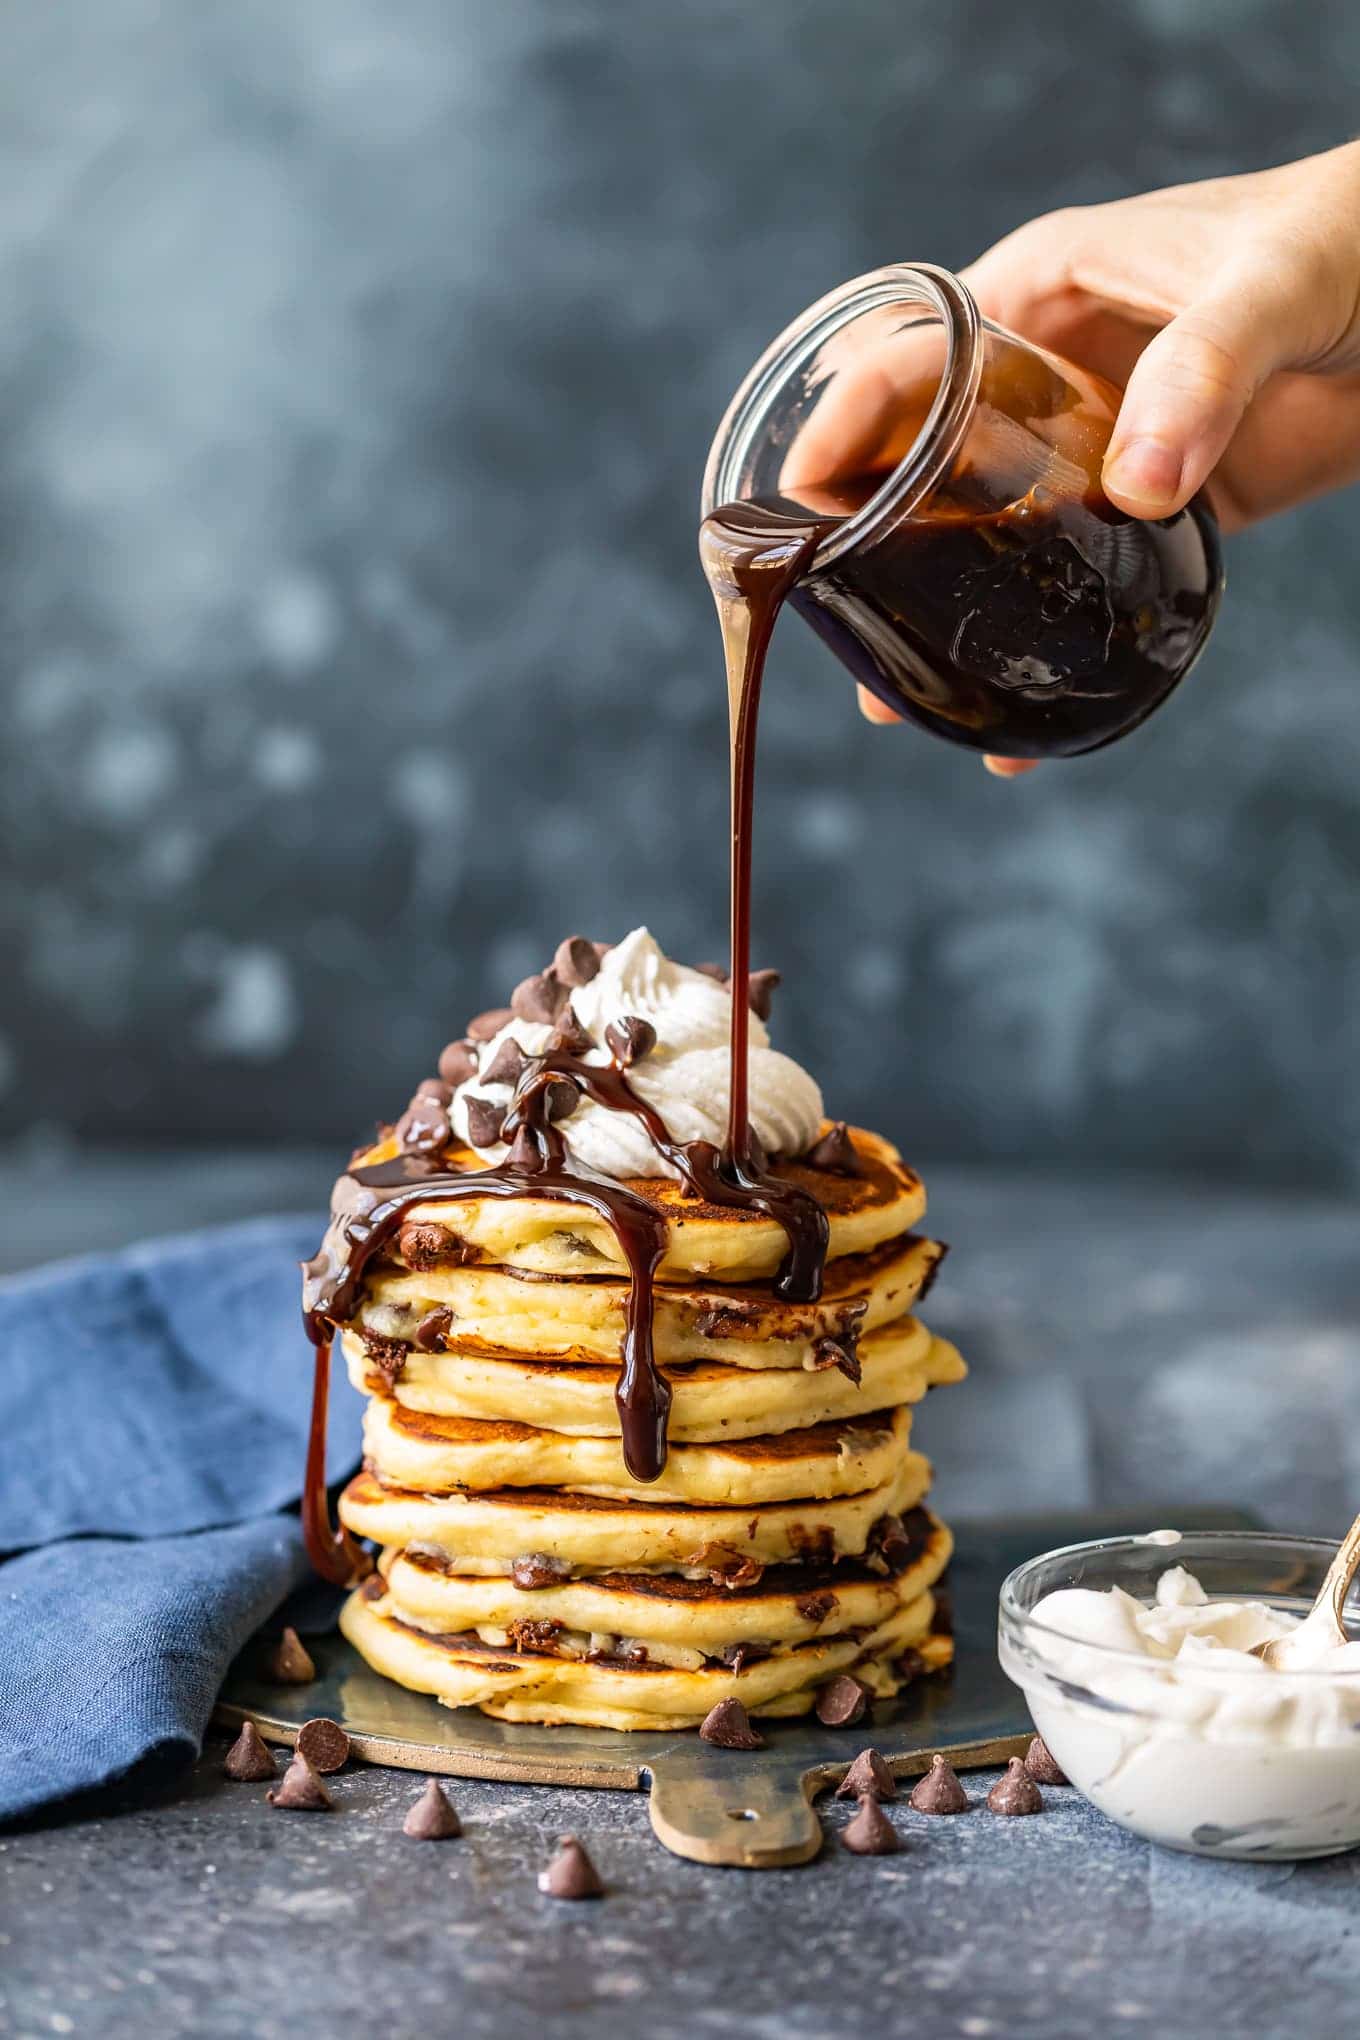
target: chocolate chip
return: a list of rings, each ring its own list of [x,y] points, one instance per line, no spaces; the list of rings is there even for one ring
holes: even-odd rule
[[[452,1254],[459,1244],[458,1236],[442,1225],[432,1222],[409,1222],[401,1227],[398,1236],[398,1247],[401,1258],[410,1269],[424,1272]]]
[[[599,974],[600,956],[594,943],[580,936],[568,936],[559,944],[554,954],[552,969],[559,981],[569,987],[582,986],[590,982]]]
[[[765,1740],[754,1728],[741,1701],[735,1698],[726,1698],[716,1703],[706,1716],[699,1730],[700,1738],[713,1745],[723,1748],[737,1750],[752,1750],[764,1747]]]
[[[552,1619],[517,1618],[507,1625],[508,1644],[517,1654],[550,1651],[565,1627],[563,1623]]]
[[[536,1591],[558,1585],[570,1576],[571,1567],[568,1562],[551,1554],[534,1552],[522,1555],[512,1561],[511,1574],[514,1585],[524,1591]]]
[[[265,1795],[269,1803],[278,1808],[293,1810],[331,1810],[333,1803],[324,1785],[306,1756],[300,1752],[296,1752],[280,1784]]]
[[[329,1774],[339,1771],[350,1757],[350,1738],[339,1724],[326,1717],[318,1717],[306,1722],[298,1732],[296,1747],[319,1774]]]
[[[477,1058],[475,1050],[467,1040],[461,1039],[448,1043],[441,1053],[438,1062],[439,1075],[446,1083],[455,1088],[473,1077],[477,1070]]]
[[[516,1016],[510,1008],[488,1010],[475,1016],[467,1023],[466,1037],[477,1043],[485,1043],[494,1038]]]
[[[875,1547],[892,1571],[900,1571],[912,1560],[916,1548],[900,1517],[894,1514],[881,1517],[874,1534]]]
[[[768,1659],[772,1654],[771,1648],[767,1645],[746,1641],[726,1645],[718,1654],[717,1661],[735,1673],[740,1673],[748,1664]]]
[[[876,1749],[867,1748],[858,1755],[847,1771],[836,1793],[836,1797],[852,1797],[857,1799],[867,1796],[880,1800],[894,1800],[898,1797],[896,1783],[883,1758]]]
[[[363,1600],[370,1602],[382,1599],[388,1590],[385,1578],[379,1573],[373,1572],[362,1584],[358,1591]]]
[[[509,1167],[536,1174],[542,1170],[545,1158],[538,1139],[528,1124],[520,1124],[514,1136],[506,1160]]]
[[[568,1004],[556,1024],[549,1045],[549,1051],[579,1057],[587,1056],[595,1045],[592,1037],[576,1015],[573,1008]]]
[[[365,1349],[366,1358],[383,1380],[390,1394],[403,1373],[407,1357],[407,1349],[400,1341],[377,1333],[366,1327],[361,1327],[360,1335]]]
[[[826,1590],[800,1596],[795,1603],[798,1614],[805,1620],[816,1625],[822,1624],[838,1605],[836,1593]]]
[[[605,1028],[605,1041],[618,1063],[625,1068],[630,1067],[647,1055],[656,1046],[657,1034],[655,1027],[641,1016],[627,1014]]]
[[[764,1564],[746,1556],[708,1572],[710,1582],[730,1590],[757,1585],[762,1578],[765,1570]]]
[[[694,966],[697,972],[716,981],[726,987],[730,981],[730,972],[728,966],[720,963],[710,961],[700,963]]]
[[[576,1085],[567,1078],[555,1076],[546,1086],[548,1120],[553,1123],[559,1122],[571,1116],[581,1102],[581,1094]]]
[[[276,1777],[277,1773],[275,1758],[260,1736],[254,1722],[248,1719],[243,1725],[239,1735],[228,1752],[223,1765],[224,1774],[238,1782],[258,1782]]]
[[[1071,1782],[1057,1763],[1043,1739],[1037,1735],[1032,1739],[1023,1762],[1026,1772],[1036,1783],[1053,1787],[1067,1787]]]
[[[851,1340],[841,1341],[825,1336],[815,1342],[812,1351],[812,1371],[824,1371],[830,1368],[837,1368],[857,1387],[862,1378],[862,1367],[855,1344]]]
[[[860,1177],[863,1173],[863,1165],[844,1121],[837,1121],[800,1159],[804,1165],[815,1170],[850,1177]]]
[[[774,992],[782,981],[782,973],[772,969],[763,969],[748,973],[748,1004],[751,1011],[763,1021],[770,1017]]]
[[[453,1087],[439,1078],[429,1078],[421,1081],[416,1090],[416,1097],[433,1100],[445,1107],[451,1102]]]
[[[863,1718],[872,1697],[871,1688],[849,1674],[841,1673],[818,1690],[815,1712],[823,1725],[835,1727],[854,1725]]]
[[[507,1036],[498,1049],[488,1068],[479,1073],[478,1081],[483,1087],[495,1084],[516,1085],[530,1059],[512,1036]]]
[[[943,1755],[937,1753],[932,1759],[929,1772],[917,1781],[909,1797],[909,1804],[915,1811],[928,1815],[949,1816],[967,1812],[969,1805],[968,1797],[955,1771]]]
[[[445,1791],[435,1778],[430,1778],[423,1792],[408,1810],[403,1822],[403,1832],[407,1837],[424,1841],[435,1841],[460,1837],[463,1832],[460,1820]]]
[[[927,1669],[926,1661],[919,1651],[909,1647],[902,1652],[895,1661],[897,1674],[903,1683],[909,1685],[926,1673]]]
[[[841,1845],[849,1851],[861,1855],[886,1855],[900,1851],[902,1843],[896,1831],[883,1812],[876,1797],[867,1793],[860,1796],[856,1814],[841,1833]]]
[[[272,1682],[282,1684],[306,1684],[315,1680],[316,1672],[313,1660],[301,1642],[295,1629],[290,1626],[285,1628],[268,1662],[267,1675]]]
[[[538,1889],[546,1895],[562,1900],[581,1900],[603,1897],[605,1888],[583,1846],[574,1836],[562,1836],[556,1854],[537,1878]]]
[[[512,1012],[521,1019],[542,1024],[551,1024],[557,1019],[568,999],[568,989],[552,968],[524,979],[515,989],[511,997]]]
[[[434,1096],[416,1094],[397,1123],[395,1130],[396,1138],[403,1147],[416,1153],[431,1154],[442,1148],[451,1136],[447,1107]]]
[[[488,1149],[500,1143],[506,1111],[506,1106],[470,1095],[466,1100],[467,1121],[470,1142],[476,1149]]]
[[[425,1352],[439,1352],[447,1350],[447,1338],[454,1321],[452,1310],[446,1307],[437,1307],[421,1318],[414,1335],[414,1342],[419,1349]]]
[[[694,1330],[699,1337],[709,1338],[738,1336],[745,1326],[759,1322],[762,1313],[759,1305],[734,1301],[728,1304],[705,1307],[694,1318]]]
[[[995,1814],[1005,1816],[1025,1816],[1040,1813],[1043,1808],[1042,1795],[1019,1757],[1009,1759],[1006,1772],[993,1786],[987,1796],[987,1807]]]

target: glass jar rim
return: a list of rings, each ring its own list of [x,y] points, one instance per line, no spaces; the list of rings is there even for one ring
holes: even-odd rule
[[[1038,1619],[1018,1598],[1017,1585],[1037,1569],[1057,1562],[1160,1548],[1168,1554],[1168,1567],[1177,1563],[1173,1555],[1183,1544],[1199,1544],[1220,1550],[1225,1555],[1251,1548],[1268,1555],[1272,1551],[1316,1554],[1325,1567],[1336,1556],[1338,1541],[1310,1536],[1250,1530],[1185,1532],[1174,1542],[1167,1542],[1156,1533],[1087,1541],[1041,1553],[1013,1569],[1000,1588],[1000,1616],[1022,1633],[1030,1631],[1078,1647],[1099,1659],[1136,1665],[1148,1671],[1175,1667],[1177,1677],[1192,1681],[1201,1676],[1216,1682],[1260,1677],[1239,1667],[1181,1664],[1177,1659],[1157,1660],[1145,1653],[1083,1637],[1053,1623]],[[1276,1681],[1326,1680],[1338,1685],[1360,1680],[1360,1668],[1342,1669],[1315,1666],[1274,1672]],[[1265,1593],[1247,1598],[1270,1599]]]
[[[930,409],[910,448],[871,498],[818,546],[807,572],[818,573],[850,550],[873,543],[884,525],[909,513],[944,476],[966,432],[975,405],[983,367],[982,319],[973,295],[955,274],[933,263],[900,263],[883,266],[837,287],[808,308],[769,344],[740,384],[718,426],[706,462],[701,498],[702,517],[737,496],[736,479],[778,393],[830,338],[868,311],[894,306],[929,308],[939,316],[946,342],[946,361]]]

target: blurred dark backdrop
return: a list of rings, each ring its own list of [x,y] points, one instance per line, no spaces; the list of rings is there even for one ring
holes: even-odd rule
[[[4,684],[1,1101],[4,1131],[39,1148],[54,1139],[334,1144],[399,1106],[444,1039],[576,929],[611,936],[644,919],[679,957],[718,953],[724,933],[725,709],[714,623],[695,559],[696,491],[712,426],[755,351],[812,297],[883,259],[962,261],[1034,211],[1309,153],[1345,138],[1354,122],[1360,19],[1349,5],[1213,0],[1011,6],[1008,0],[686,0],[665,9],[565,0],[43,0],[0,23],[0,651]],[[1360,594],[1348,497],[1233,542],[1224,621],[1194,680],[1147,731],[1105,755],[1001,787],[961,751],[860,723],[839,670],[795,620],[781,632],[762,737],[756,960],[784,967],[778,1039],[818,1071],[835,1110],[881,1123],[919,1155],[1162,1165],[1338,1186],[1356,1180],[1360,1103],[1347,1066],[1360,990]]]

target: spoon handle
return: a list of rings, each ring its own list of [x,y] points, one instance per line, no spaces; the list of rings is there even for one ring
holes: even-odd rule
[[[1338,1551],[1329,1568],[1314,1603],[1315,1608],[1329,1606],[1338,1630],[1344,1635],[1343,1609],[1350,1586],[1360,1564],[1360,1516],[1357,1516],[1340,1545]]]

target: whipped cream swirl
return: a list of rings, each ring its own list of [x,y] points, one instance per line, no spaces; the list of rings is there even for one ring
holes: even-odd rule
[[[659,1113],[675,1143],[704,1139],[719,1145],[725,1135],[728,1111],[730,996],[727,987],[700,972],[669,960],[645,928],[636,929],[604,955],[597,976],[571,991],[570,1006],[597,1046],[582,1060],[605,1066],[613,1059],[603,1040],[608,1025],[638,1015],[656,1030],[656,1045],[627,1071],[632,1088]],[[817,1139],[824,1113],[819,1086],[795,1061],[770,1047],[767,1027],[755,1013],[750,1014],[749,1118],[767,1154],[797,1155]],[[663,1176],[679,1181],[679,1172],[659,1154],[641,1122],[631,1113],[611,1111],[583,1098],[560,1128],[570,1155],[584,1167],[614,1179]],[[454,1134],[471,1147],[467,1106],[470,1097],[508,1105],[513,1086],[482,1083],[480,1072],[490,1068],[503,1043],[513,1039],[528,1057],[544,1053],[554,1030],[548,1025],[515,1018],[479,1051],[479,1074],[457,1088],[449,1111]],[[504,1142],[476,1150],[490,1165],[502,1159],[508,1150]]]

